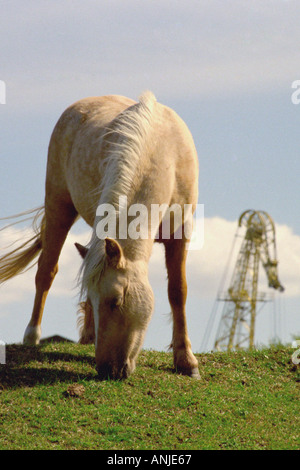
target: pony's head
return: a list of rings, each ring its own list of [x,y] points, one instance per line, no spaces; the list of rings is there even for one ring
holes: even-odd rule
[[[76,243],[76,247],[84,259],[83,266],[83,278],[84,288],[93,310],[95,330],[95,350],[97,370],[100,378],[124,379],[135,369],[136,359],[142,345],[144,337],[153,309],[154,302],[153,293],[148,280],[147,263],[143,261],[132,261],[125,258],[121,245],[115,240],[107,237],[104,242],[104,250],[98,253],[98,259],[95,264],[96,253]]]

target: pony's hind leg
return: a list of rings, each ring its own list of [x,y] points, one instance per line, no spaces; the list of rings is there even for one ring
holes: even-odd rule
[[[69,230],[77,217],[77,213],[73,205],[70,205],[62,207],[60,206],[53,210],[45,208],[45,227],[42,239],[42,251],[38,261],[38,267],[35,280],[36,290],[34,305],[31,318],[24,335],[24,343],[29,344],[38,344],[41,336],[41,322],[45,303],[48,293],[58,269],[58,259],[62,248]]]
[[[185,269],[187,252],[185,239],[171,239],[165,242],[166,263],[168,274],[168,294],[173,316],[173,333],[172,344],[174,359],[174,366],[179,373],[193,377],[199,378],[198,362],[191,350],[191,344],[188,336],[185,307],[187,295],[186,268]]]

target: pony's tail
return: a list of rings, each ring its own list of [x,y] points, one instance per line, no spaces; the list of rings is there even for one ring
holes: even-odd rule
[[[0,284],[5,282],[13,277],[26,271],[32,267],[35,263],[32,263],[38,255],[42,249],[42,241],[45,224],[44,206],[13,216],[6,218],[0,220],[5,220],[14,218],[21,219],[0,229],[1,231],[27,220],[32,220],[32,227],[35,233],[31,238],[21,244],[16,248],[0,258]],[[35,214],[27,218],[21,218],[29,214]]]

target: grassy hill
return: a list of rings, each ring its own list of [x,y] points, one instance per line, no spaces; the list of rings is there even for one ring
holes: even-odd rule
[[[136,372],[128,379],[121,382],[106,381],[100,382],[97,378],[94,361],[94,347],[67,343],[47,343],[34,348],[17,345],[8,345],[6,353],[6,365],[0,365],[0,449],[48,449],[165,450],[228,449],[300,449],[299,420],[299,366],[292,364],[291,357],[294,350],[282,347],[249,352],[213,353],[198,355],[201,377],[200,381],[175,374],[172,365],[172,353],[143,351],[139,357]]]

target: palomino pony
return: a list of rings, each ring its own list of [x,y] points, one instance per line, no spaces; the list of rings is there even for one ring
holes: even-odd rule
[[[24,270],[40,253],[36,278],[36,293],[32,315],[24,336],[24,342],[31,345],[38,344],[41,336],[41,321],[47,295],[58,269],[58,259],[68,233],[75,220],[80,216],[94,229],[91,240],[87,247],[76,244],[83,259],[81,274],[82,291],[85,301],[81,303],[86,316],[81,335],[81,343],[94,341],[97,370],[100,378],[124,379],[133,371],[154,306],[153,293],[148,280],[148,264],[154,240],[165,245],[166,264],[168,275],[168,295],[173,317],[173,331],[172,344],[175,368],[180,373],[199,378],[198,363],[192,352],[188,335],[185,309],[187,290],[185,269],[188,241],[184,231],[181,237],[176,237],[174,226],[169,237],[163,238],[161,231],[163,215],[155,228],[149,226],[148,237],[98,237],[96,229],[98,219],[97,208],[104,204],[109,204],[116,208],[116,224],[118,228],[121,209],[118,198],[125,195],[130,207],[140,203],[149,210],[152,204],[179,205],[183,208],[186,203],[195,209],[198,195],[198,160],[192,137],[186,125],[173,110],[157,102],[152,92],[146,92],[140,98],[138,103],[121,96],[92,97],[80,100],[66,109],[56,124],[50,140],[47,167],[45,203],[41,209],[43,215],[35,236],[18,248],[4,256],[0,261],[0,282],[5,281]]]

